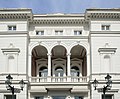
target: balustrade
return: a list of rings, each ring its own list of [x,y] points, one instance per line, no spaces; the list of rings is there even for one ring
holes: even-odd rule
[[[40,82],[47,82],[45,83],[50,82],[61,82],[62,83],[69,82],[73,83],[71,82],[88,82],[89,81],[89,77],[85,76],[86,77],[69,77],[65,76],[67,77],[29,77],[31,78],[31,82],[37,82],[35,83]]]

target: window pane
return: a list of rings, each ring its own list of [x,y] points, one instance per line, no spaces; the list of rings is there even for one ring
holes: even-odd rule
[[[81,35],[82,33],[82,31],[74,31],[74,35]]]
[[[63,69],[58,68],[55,72],[55,76],[60,77],[62,77],[64,73]]]
[[[58,31],[55,31],[55,35],[58,35]]]
[[[103,30],[110,30],[110,25],[102,25],[101,28]]]
[[[16,30],[16,26],[8,26],[8,30]]]
[[[110,28],[110,26],[106,26],[106,30],[109,30]]]
[[[41,35],[44,35],[44,31],[41,31]]]
[[[36,31],[36,35],[44,35],[44,31]]]
[[[16,26],[13,26],[13,30],[16,30]]]
[[[55,35],[63,35],[63,31],[55,31]]]
[[[13,95],[5,95],[5,97],[4,95],[5,99],[12,99],[12,96]],[[15,99],[16,99],[16,95],[13,96],[14,98]]]
[[[51,99],[65,99],[67,97],[63,96],[53,96],[53,98]]]
[[[83,97],[81,96],[75,96],[75,99],[83,99]]]
[[[105,99],[112,99],[112,96],[114,95],[105,95]],[[104,95],[102,95],[102,99],[104,99]]]
[[[12,30],[12,27],[10,26],[8,26],[8,30]]]
[[[36,99],[44,99],[43,96],[38,96],[36,97],[34,98]]]
[[[102,26],[102,30],[105,30],[105,26]]]
[[[74,35],[77,35],[77,31],[74,31]]]
[[[63,35],[63,31],[60,31],[60,35]]]
[[[80,31],[78,31],[78,35],[82,34],[82,32]]]

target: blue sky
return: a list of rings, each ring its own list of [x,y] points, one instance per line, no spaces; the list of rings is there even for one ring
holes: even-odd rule
[[[84,13],[85,11],[85,9],[90,8],[120,8],[120,0],[0,0],[0,8],[31,8],[34,14],[40,13],[38,14],[51,13]]]

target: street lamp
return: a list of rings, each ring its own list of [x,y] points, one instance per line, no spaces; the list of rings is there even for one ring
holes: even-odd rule
[[[105,99],[105,95],[106,91],[111,89],[112,85],[111,77],[112,78],[108,73],[107,76],[105,78],[106,82],[106,86],[104,85],[102,89],[104,97],[104,99]],[[96,90],[99,83],[95,78],[94,82],[92,82],[93,86],[95,89],[93,90]]]
[[[20,90],[24,91],[23,90],[25,83],[23,80],[23,79],[19,82],[20,86],[20,88],[14,88],[14,86],[11,86],[13,77],[12,78],[10,74],[7,76],[6,77],[7,80],[5,82],[7,90],[10,90],[12,93],[12,99],[14,99],[14,96],[15,90],[21,91]]]

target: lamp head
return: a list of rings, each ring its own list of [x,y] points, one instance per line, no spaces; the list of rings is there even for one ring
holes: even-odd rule
[[[6,79],[11,80],[14,78],[10,76],[12,75],[8,74],[10,75],[6,76]]]
[[[19,82],[21,89],[22,91],[25,85],[25,83],[23,79]]]
[[[106,80],[110,80],[112,78],[109,74],[109,72],[105,78]]]
[[[5,82],[7,90],[11,89],[10,88],[10,84],[11,86],[12,82],[11,80],[13,79],[13,76],[12,78],[10,74],[7,76],[6,77],[7,80]]]
[[[95,79],[93,83],[92,81],[93,86],[95,89],[96,91],[96,87],[97,87],[99,82]]]

